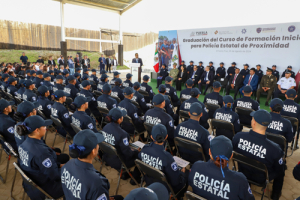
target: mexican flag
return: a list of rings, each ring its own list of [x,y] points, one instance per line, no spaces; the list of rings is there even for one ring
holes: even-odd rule
[[[155,47],[154,62],[153,69],[154,67],[155,72],[158,72],[159,70],[159,59],[158,54],[159,56],[158,51],[158,43],[156,43]]]

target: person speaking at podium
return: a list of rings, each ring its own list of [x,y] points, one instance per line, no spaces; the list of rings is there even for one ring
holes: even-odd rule
[[[143,63],[141,58],[139,58],[138,53],[135,53],[135,58],[132,59],[132,63],[140,63],[141,71],[142,73],[142,69]]]

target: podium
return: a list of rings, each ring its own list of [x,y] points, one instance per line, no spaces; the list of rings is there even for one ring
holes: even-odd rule
[[[141,70],[140,63],[130,63],[129,65],[131,69],[131,74],[133,75],[132,78],[132,83],[137,82],[141,83]]]

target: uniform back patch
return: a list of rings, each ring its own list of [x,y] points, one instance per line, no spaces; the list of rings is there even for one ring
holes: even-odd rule
[[[178,167],[176,162],[173,162],[171,165],[172,169],[175,171],[177,171]]]
[[[50,168],[52,166],[52,162],[51,162],[50,158],[45,159],[42,163],[46,168]]]
[[[128,146],[129,145],[128,138],[124,138],[123,141],[124,145]]]

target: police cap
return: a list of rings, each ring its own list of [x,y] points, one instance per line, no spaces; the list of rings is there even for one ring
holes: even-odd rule
[[[168,200],[169,198],[168,190],[167,189],[162,183],[157,182],[153,183],[145,188],[143,187],[132,190],[125,198],[124,200],[164,200]]]
[[[80,75],[78,72],[77,72],[75,72],[74,75],[76,78],[81,76]]]
[[[162,84],[160,85],[159,85],[158,89],[160,93],[164,93],[166,90],[166,86]]]
[[[192,103],[189,111],[192,116],[199,116],[202,112],[202,108],[201,104],[197,103],[199,102],[196,102]]]
[[[93,69],[90,71],[95,72],[96,72],[96,69]]]
[[[105,79],[109,77],[107,74],[102,74],[101,77],[101,79]]]
[[[173,78],[169,76],[165,78],[165,81],[170,82],[174,79]]]
[[[133,85],[133,87],[140,88],[140,84],[141,85],[139,82],[135,82]]]
[[[83,87],[87,87],[88,85],[92,85],[91,84],[88,80],[84,80],[81,84]]]
[[[106,70],[102,70],[101,69],[100,74],[106,74],[108,72]]]
[[[215,81],[213,84],[213,87],[216,88],[220,88],[221,86],[220,82],[219,81]]]
[[[227,95],[226,94],[223,98],[223,100],[225,104],[229,103],[233,103],[234,101],[232,97],[233,96]]]
[[[192,88],[190,94],[193,96],[198,96],[200,93],[201,95],[201,93],[198,88]]]
[[[47,120],[45,120],[41,117],[37,115],[35,115],[33,116],[27,117],[23,123],[22,125],[24,125],[28,131],[30,133],[37,129],[38,128],[45,126],[49,126],[53,123],[51,119]]]
[[[10,76],[7,81],[9,82],[7,83],[11,83],[18,80],[19,79],[17,79],[12,76]]]
[[[22,113],[25,118],[30,113],[36,108],[39,107],[39,102],[36,101],[36,102],[23,101],[22,103],[18,105],[17,109],[17,113],[18,112]]]
[[[72,75],[71,75],[67,77],[68,81],[71,81],[76,79],[76,77]]]
[[[261,65],[259,64],[255,65],[261,67]]]
[[[103,86],[102,90],[104,91],[102,92],[107,92],[111,91],[111,85],[107,83],[106,82]]]
[[[292,69],[292,66],[288,66],[287,68]]]
[[[77,108],[79,108],[84,104],[87,102],[90,102],[91,100],[91,98],[89,97],[77,96],[74,101],[73,103],[75,104]]]
[[[279,98],[275,98],[273,99],[272,99],[270,103],[270,107],[272,108],[276,105],[279,104],[282,108],[283,106],[283,101]]]
[[[83,69],[81,68],[77,68],[76,67],[75,72],[81,71]]]
[[[285,70],[285,74],[291,74],[291,71],[287,70]]]
[[[150,77],[148,75],[144,75],[143,78],[143,80],[148,81]]]
[[[290,98],[295,98],[296,94],[297,96],[296,90],[292,89],[288,89],[290,90],[287,90],[286,95]]]
[[[57,75],[56,78],[56,80],[63,80],[64,79],[62,75]]]
[[[124,88],[123,92],[124,90],[124,95],[130,95],[134,93],[134,91],[132,87],[128,87]]]
[[[69,96],[70,95],[62,90],[58,90],[54,92],[54,94],[56,98],[60,98],[65,96]]]
[[[242,65],[245,66],[249,67],[249,65],[247,64]]]
[[[154,105],[159,105],[163,102],[165,101],[165,100],[162,94],[156,94],[153,98],[152,102],[153,102]]]
[[[223,61],[222,63],[221,61],[220,65],[224,65]]]
[[[231,65],[236,65],[236,63],[234,62],[232,62]]]
[[[129,79],[133,76],[132,74],[128,73],[127,75],[126,73],[126,78]]]
[[[89,71],[89,69],[85,68],[83,70],[84,73]]]
[[[50,77],[50,74],[49,73],[45,73],[44,72],[43,77],[46,78]]]
[[[8,101],[4,99],[0,99],[0,112],[1,112],[6,108],[11,105],[12,105],[16,104],[12,101]]]
[[[8,74],[3,74],[2,77],[4,79],[10,77],[10,75]]]
[[[64,75],[69,74],[69,71],[66,69],[63,71]]]
[[[115,121],[121,118],[122,117],[126,116],[127,115],[127,111],[122,109],[122,110],[118,108],[114,108],[110,110],[108,114],[110,116],[114,119],[112,120],[116,120]]]
[[[231,159],[230,158],[232,154],[233,148],[231,140],[226,137],[226,136],[221,135],[214,138],[210,141],[210,147],[211,153],[214,159],[216,159],[216,157],[220,156],[220,160],[222,157],[222,155],[226,157],[227,159]]]
[[[39,70],[39,71],[36,72],[37,75],[43,75],[43,72]]]
[[[274,71],[270,68],[268,67],[267,67],[267,71],[270,72]]]
[[[186,83],[188,86],[192,86],[194,83],[192,79],[188,79],[186,82]]]
[[[114,74],[114,76],[116,76],[120,74],[118,71],[115,71]]]
[[[32,80],[26,80],[24,84],[27,88],[28,87],[34,84]]]
[[[116,83],[117,81],[120,85],[122,82],[123,81],[119,78],[116,78],[115,81]]]
[[[213,64],[212,60],[211,62],[210,60],[209,64]]]
[[[49,91],[48,87],[44,85],[43,85],[38,88],[38,92],[42,95],[43,95],[48,91]]]
[[[192,61],[190,61],[190,63],[195,63]]]
[[[253,90],[251,86],[249,84],[247,87],[246,85],[243,89],[244,93],[247,93],[245,94],[252,92]]]
[[[259,109],[261,110],[254,111],[250,113],[250,116],[252,116],[256,122],[263,126],[267,126],[271,123],[272,119],[272,118],[270,114],[270,113],[265,110]]]
[[[157,137],[158,136],[162,136],[164,139],[167,135],[167,130],[165,126],[161,124],[155,124],[157,125],[153,126],[151,133],[152,136],[155,141]]]
[[[203,62],[201,60],[199,63],[203,64]]]
[[[30,75],[36,74],[37,73],[33,70],[31,70],[30,73]]]

